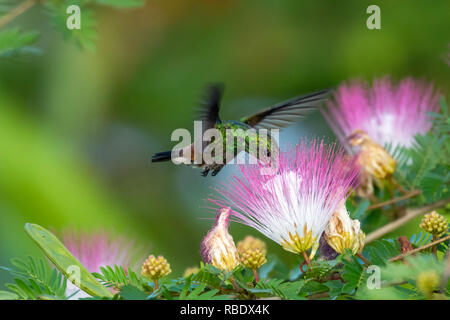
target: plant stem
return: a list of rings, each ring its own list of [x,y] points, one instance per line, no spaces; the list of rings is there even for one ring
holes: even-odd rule
[[[0,18],[0,28],[1,28],[29,9],[33,6],[35,5],[38,0],[26,0],[20,4],[11,10],[11,11]]]
[[[356,255],[364,262],[366,266],[370,266],[372,264],[366,259],[368,258],[366,258],[361,254],[363,253],[357,253]]]
[[[303,267],[306,263],[307,262],[303,261],[302,262],[299,266],[299,268],[302,274],[303,272],[304,274],[305,270],[304,272]]]
[[[308,266],[312,272],[312,270],[313,270],[311,262],[306,252],[303,252],[303,255],[305,260],[308,265]]]
[[[436,259],[437,259],[437,244],[436,244],[432,246],[432,252]],[[437,235],[435,234],[431,235],[433,236],[433,242],[436,242],[438,239]]]
[[[154,279],[154,289],[157,290],[159,289],[159,286],[158,279]]]
[[[339,280],[344,283],[346,281],[342,278],[342,274],[337,271],[336,271],[331,274],[331,275],[326,278],[328,280]]]
[[[407,194],[393,199],[388,200],[384,202],[374,204],[368,207],[367,210],[371,210],[386,206],[387,205],[396,203],[396,202],[410,198],[420,194],[421,192],[421,190],[414,190]]]
[[[260,280],[260,279],[257,269],[253,269],[254,279],[255,277],[255,281],[257,284]]]
[[[233,277],[234,276],[230,276],[230,278],[229,279],[233,286],[236,292],[240,292],[242,291],[240,287],[238,285]]]
[[[433,247],[442,242],[446,241],[450,239],[450,235],[448,235],[444,237],[432,242],[420,247],[409,251],[399,255],[390,259],[389,262],[393,262],[399,260],[416,253],[431,247]]]
[[[405,215],[398,219],[378,229],[367,235],[365,240],[365,244],[369,243],[383,236],[388,233],[393,231],[401,226],[405,224],[412,219],[420,215],[430,211],[437,208],[444,206],[450,202],[450,199],[445,199],[435,202],[435,203],[418,208],[412,209],[407,210]]]

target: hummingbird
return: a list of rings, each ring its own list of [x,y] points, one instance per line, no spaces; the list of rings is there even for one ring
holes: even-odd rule
[[[271,157],[276,151],[273,139],[269,136],[258,133],[258,129],[280,129],[288,126],[297,120],[305,117],[325,101],[329,93],[328,89],[308,94],[295,97],[268,107],[252,115],[244,117],[239,120],[222,120],[219,115],[220,105],[224,90],[223,84],[210,84],[205,91],[205,98],[201,104],[200,120],[202,125],[202,136],[205,131],[209,129],[217,129],[220,133],[222,137],[223,149],[223,155],[235,152],[225,161],[219,161],[212,163],[205,162],[202,156],[200,164],[193,162],[196,153],[202,152],[198,150],[199,143],[193,143],[183,148],[157,153],[152,156],[152,162],[174,161],[183,162],[192,166],[202,168],[202,176],[206,177],[210,171],[212,176],[216,176],[224,166],[237,156],[236,151],[243,150],[260,160],[266,157]],[[209,141],[201,141],[200,146],[204,149],[207,147],[213,147],[218,141],[212,139]],[[255,129],[256,133],[253,138],[257,141],[253,141],[246,134],[249,129]],[[233,142],[226,144],[227,134],[232,133]],[[250,142],[256,143],[258,147],[256,152],[249,147]],[[259,153],[261,145],[265,147],[266,153],[265,155]],[[245,135],[244,139],[238,139],[241,135]],[[245,145],[238,145],[239,142]]]

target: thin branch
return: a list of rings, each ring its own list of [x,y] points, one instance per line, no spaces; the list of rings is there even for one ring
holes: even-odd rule
[[[368,258],[366,258],[361,254],[363,253],[358,253],[357,256],[363,261],[366,266],[370,266],[372,264],[366,259]]]
[[[367,235],[365,241],[365,245],[385,235],[386,234],[391,232],[405,224],[412,219],[420,215],[444,206],[448,203],[450,203],[450,199],[443,199],[445,200],[440,200],[432,204],[424,206],[419,208],[411,209],[407,210],[405,215],[398,219],[378,229]]]
[[[35,5],[38,0],[26,0],[14,8],[9,12],[0,18],[0,28],[1,28],[13,20],[18,16],[22,14],[33,6]]]
[[[415,249],[409,251],[392,258],[388,261],[392,262],[395,261],[400,260],[408,256],[431,247],[433,247],[442,242],[446,241],[450,239],[450,235],[447,235],[447,236],[427,244]]]
[[[404,200],[415,196],[420,194],[421,192],[421,190],[414,190],[407,194],[396,198],[391,199],[387,201],[379,203],[377,203],[368,207],[367,210],[371,210],[386,206],[387,205],[396,203],[396,202]]]
[[[234,288],[235,292],[239,293],[243,293],[247,291],[246,290],[242,288],[241,289],[235,280],[233,276],[230,276],[229,279],[232,284]]]

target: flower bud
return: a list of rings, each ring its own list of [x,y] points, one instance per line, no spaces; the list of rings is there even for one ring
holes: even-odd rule
[[[382,146],[373,140],[362,130],[355,130],[355,132],[348,137],[349,141],[352,146],[357,146],[361,148],[360,152],[358,154],[358,162],[364,170],[372,176],[379,179],[384,179],[393,174],[396,167],[396,161]]]
[[[446,233],[448,229],[448,223],[446,218],[435,211],[432,212],[428,214],[425,214],[419,226],[424,230],[429,233],[435,235],[439,237]]]
[[[352,220],[349,215],[345,206],[345,202],[343,200],[340,205],[333,214],[324,232],[324,238],[335,251],[341,254],[343,253],[345,249],[351,250],[354,255],[361,252],[364,246],[364,241],[365,235],[360,228],[360,222],[357,220]]]
[[[421,293],[425,295],[430,296],[433,292],[439,285],[439,281],[440,281],[438,273],[434,270],[429,270],[431,271],[424,271],[419,274],[416,281],[417,287]]]
[[[237,243],[237,248],[239,255],[240,255],[248,250],[253,250],[255,249],[260,251],[264,256],[267,253],[266,246],[265,242],[259,239],[249,235],[242,240]]]
[[[243,265],[247,268],[254,270],[258,270],[261,266],[267,262],[265,255],[261,250],[257,249],[247,249],[247,250],[240,252],[240,260],[242,264]]]
[[[232,237],[228,232],[229,222],[229,218],[231,214],[231,208],[221,208],[216,217],[216,221],[213,227],[204,238],[201,245],[201,254],[204,262],[211,264],[220,270],[231,271],[240,264],[236,247]]]
[[[167,275],[171,273],[170,265],[165,258],[161,256],[155,257],[154,255],[150,255],[144,262],[142,266],[141,273],[145,276],[154,280],[156,280]]]

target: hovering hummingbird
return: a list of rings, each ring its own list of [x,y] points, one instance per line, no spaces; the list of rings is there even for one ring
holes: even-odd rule
[[[223,143],[223,155],[230,151],[234,152],[230,160],[227,156],[227,161],[221,161],[218,163],[209,163],[202,159],[200,163],[193,163],[199,144],[193,143],[183,148],[164,152],[157,153],[152,156],[152,162],[161,162],[170,160],[188,163],[192,166],[202,168],[202,175],[207,176],[210,170],[213,177],[228,163],[237,156],[237,150],[243,150],[261,160],[263,156],[249,147],[250,140],[246,134],[248,130],[255,129],[256,133],[255,137],[258,151],[260,145],[264,146],[266,151],[265,157],[270,157],[272,153],[275,153],[274,142],[269,136],[258,133],[258,129],[280,129],[288,126],[298,119],[303,118],[318,107],[327,97],[329,90],[323,90],[290,99],[267,108],[250,116],[241,118],[239,121],[233,120],[221,121],[219,114],[220,101],[223,95],[224,87],[220,84],[212,84],[206,88],[206,98],[202,104],[202,110],[200,120],[202,124],[202,136],[205,131],[209,129],[217,129],[220,133],[222,137],[221,143],[226,142],[227,134],[231,132],[233,140],[232,144]],[[208,141],[202,141],[200,147],[210,147],[219,142],[215,140]],[[245,135],[244,139],[236,139]],[[239,141],[245,145],[238,145]]]

